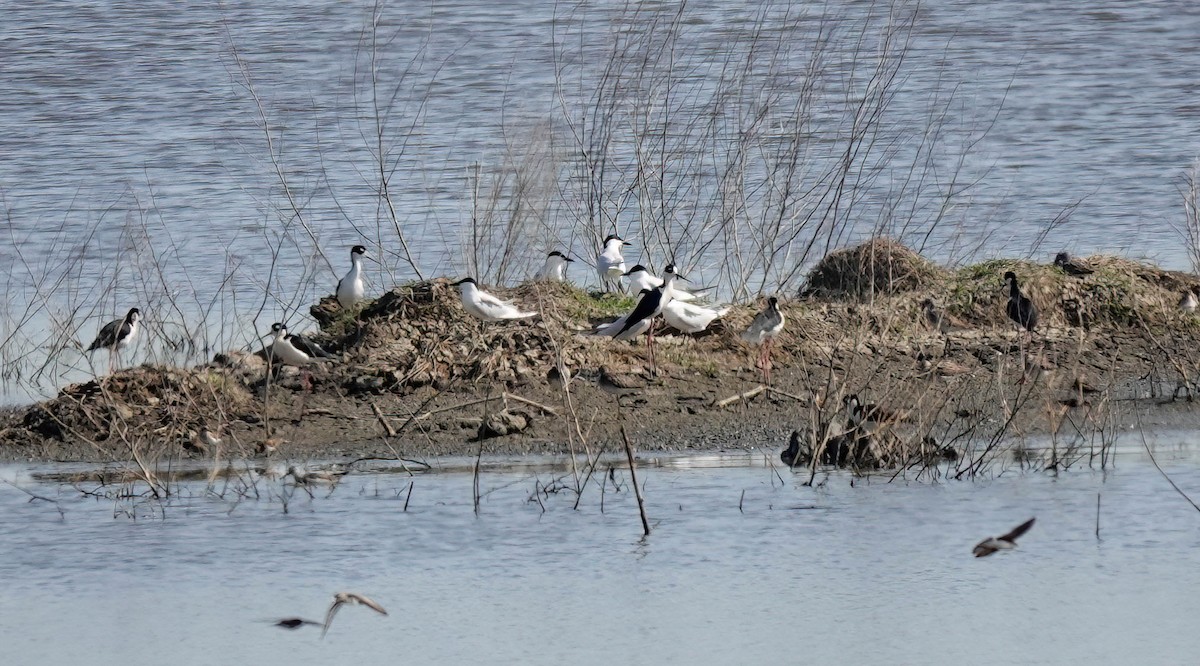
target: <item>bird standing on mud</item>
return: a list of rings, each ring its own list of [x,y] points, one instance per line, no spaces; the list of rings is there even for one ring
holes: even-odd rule
[[[452,284],[459,287],[462,305],[469,314],[485,322],[492,322],[527,318],[536,316],[537,312],[522,311],[513,304],[503,301],[479,288],[476,282],[473,278],[468,277]]]
[[[270,356],[284,364],[299,367],[327,361],[332,358],[330,354],[316,343],[309,340],[298,334],[289,334],[286,326],[282,323],[277,322],[272,325],[270,335],[274,335],[270,350]]]
[[[336,297],[340,305],[344,308],[348,309],[365,299],[365,285],[363,277],[362,263],[367,249],[361,245],[355,245],[351,250],[351,268],[337,284]]]
[[[1038,312],[1033,302],[1021,292],[1015,273],[1009,271],[1004,274],[1004,280],[1009,290],[1009,298],[1006,309],[1007,316],[1031,335],[1034,331],[1038,322]]]
[[[542,267],[535,275],[535,280],[540,281],[562,282],[566,281],[565,273],[568,263],[575,261],[559,251],[553,251],[548,254]]]
[[[1068,275],[1081,278],[1087,275],[1094,273],[1094,269],[1073,258],[1066,252],[1060,252],[1055,256],[1054,265],[1060,268]]]
[[[139,333],[141,316],[139,309],[135,307],[130,309],[124,318],[109,322],[102,328],[95,339],[87,349],[88,353],[101,348],[107,348],[109,352],[109,372],[114,371],[114,360],[119,356],[121,351],[131,346]]]
[[[783,330],[785,323],[785,317],[778,307],[778,299],[773,296],[768,299],[767,307],[756,315],[747,330],[741,334],[742,339],[752,345],[759,346],[760,350],[757,365],[762,371],[764,384],[769,386],[771,382],[770,376],[771,366],[770,355],[773,345],[774,338]]]
[[[659,315],[674,296],[675,288],[674,284],[677,279],[686,279],[676,273],[674,265],[670,263],[664,270],[664,281],[661,286],[648,291],[642,289],[642,295],[633,311],[627,315],[625,323],[611,335],[618,339],[629,339],[622,336],[635,329],[644,329],[647,334],[647,344],[652,369],[656,368],[653,341],[653,330],[654,318]]]
[[[985,557],[1001,550],[1010,550],[1016,547],[1016,540],[1030,529],[1037,518],[1031,518],[1004,535],[997,537],[990,537],[977,544],[973,549],[973,553],[976,558]]]
[[[611,234],[604,240],[602,250],[597,257],[597,269],[601,282],[602,289],[606,292],[621,290],[620,279],[626,271],[625,263],[621,250],[622,246],[631,245],[615,234]]]

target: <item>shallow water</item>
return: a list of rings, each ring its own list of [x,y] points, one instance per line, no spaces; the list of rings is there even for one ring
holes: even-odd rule
[[[755,453],[646,459],[639,470],[654,533],[644,540],[625,474],[617,473],[623,492],[589,490],[576,511],[569,491],[530,501],[536,483],[548,483],[555,474],[506,464],[483,473],[481,512],[473,513],[470,473],[351,475],[335,492],[293,496],[286,514],[278,499],[234,502],[205,497],[200,483],[191,485],[160,514],[151,502],[82,499],[70,486],[34,481],[30,474],[63,468],[7,468],[3,477],[60,503],[32,502],[10,484],[0,485],[0,627],[7,663],[139,663],[168,657],[172,663],[364,663],[762,663],[779,660],[824,663],[1184,663],[1200,649],[1193,619],[1200,613],[1194,552],[1200,545],[1199,514],[1179,497],[1136,449],[1129,449],[1107,475],[1083,469],[1058,475],[1007,473],[976,483],[865,482],[836,472],[816,489],[782,469],[783,484]],[[369,594],[391,611],[386,619],[361,608],[343,609],[324,642],[315,630],[288,632],[269,626],[272,618],[297,615],[318,619],[337,589]],[[1178,437],[1162,437],[1157,444],[1158,461],[1181,487],[1200,496],[1198,455]],[[1037,523],[1014,552],[975,560],[971,546],[1036,514]],[[1100,539],[1095,537],[1096,493],[1102,494]],[[403,506],[409,481],[414,484],[407,512]]]

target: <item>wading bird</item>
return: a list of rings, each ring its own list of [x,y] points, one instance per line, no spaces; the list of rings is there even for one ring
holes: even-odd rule
[[[903,413],[890,410],[873,403],[863,403],[855,393],[843,397],[843,403],[848,413],[848,420],[850,428],[866,433],[872,433],[883,426],[891,425],[906,419],[907,415]]]
[[[277,322],[272,325],[270,335],[274,335],[270,350],[271,357],[286,365],[302,367],[316,363],[326,362],[332,359],[330,354],[316,343],[298,334],[289,334],[286,326],[282,323]]]
[[[363,277],[362,262],[365,257],[366,249],[363,245],[355,245],[351,250],[351,267],[344,277],[338,282],[336,290],[336,297],[340,305],[344,308],[350,308],[363,300],[365,295],[365,285]]]
[[[1032,336],[1038,322],[1038,312],[1033,302],[1021,292],[1015,273],[1009,271],[1004,274],[1004,280],[1009,290],[1009,298],[1006,309],[1007,316]]]
[[[1016,547],[1016,540],[1030,529],[1035,522],[1035,518],[1031,518],[1004,535],[997,537],[990,537],[977,544],[973,549],[973,553],[976,558],[985,557],[1001,550],[1010,550]]]
[[[597,258],[597,269],[601,281],[602,289],[607,292],[621,290],[620,279],[626,271],[624,259],[620,248],[631,244],[614,234],[608,236],[603,243],[603,247]]]
[[[764,384],[769,386],[771,382],[771,362],[770,357],[774,338],[783,330],[785,323],[785,317],[778,307],[778,299],[773,296],[768,299],[768,306],[756,315],[748,329],[741,334],[743,340],[760,348],[757,365],[762,370]]]
[[[647,335],[647,346],[650,357],[651,371],[656,373],[656,365],[653,342],[653,330],[654,318],[660,314],[665,306],[672,299],[675,290],[674,284],[677,279],[686,279],[676,273],[674,265],[670,263],[664,270],[665,279],[662,286],[649,290],[643,290],[641,297],[632,312],[627,315],[624,324],[612,336],[617,339],[630,339],[624,335],[637,328],[643,327]]]
[[[504,301],[480,289],[473,278],[468,277],[452,284],[459,287],[462,305],[469,314],[485,322],[492,322],[527,318],[537,316],[536,312],[522,311],[512,304]]]
[[[545,262],[542,267],[535,275],[535,279],[541,281],[564,282],[566,281],[565,273],[568,263],[575,261],[559,251],[552,251],[547,256]]]
[[[88,353],[101,348],[109,349],[109,371],[112,372],[115,368],[114,362],[119,360],[120,352],[132,345],[139,333],[141,316],[138,308],[131,308],[123,319],[114,320],[102,327],[95,339],[87,349]]]
[[[1059,252],[1054,259],[1054,265],[1060,268],[1067,274],[1074,277],[1082,277],[1094,273],[1094,270],[1085,264],[1073,258],[1066,252]]]
[[[385,616],[389,614],[381,605],[371,599],[359,594],[350,592],[339,592],[334,595],[334,600],[327,611],[322,631],[322,638],[328,630],[334,617],[341,607],[345,605],[363,605]]]

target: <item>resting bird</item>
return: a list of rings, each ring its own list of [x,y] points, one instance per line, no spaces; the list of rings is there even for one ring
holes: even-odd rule
[[[1200,304],[1195,294],[1189,290],[1183,294],[1178,303],[1179,309],[1189,313],[1195,312]]]
[[[767,307],[756,315],[747,330],[741,334],[742,339],[752,345],[760,346],[760,350],[757,365],[762,370],[764,383],[769,385],[771,365],[770,358],[774,338],[781,332],[785,324],[785,317],[778,307],[778,299],[773,296],[768,299]]]
[[[463,307],[471,315],[483,321],[488,321],[492,322],[527,318],[537,316],[536,312],[522,311],[512,304],[504,301],[480,289],[473,278],[468,277],[452,284],[459,287]]]
[[[350,308],[363,300],[365,295],[365,285],[363,277],[362,262],[367,249],[361,245],[355,245],[351,250],[351,268],[344,277],[339,280],[336,290],[336,297],[340,305],[344,308]]]
[[[114,320],[106,324],[100,331],[95,339],[87,349],[88,353],[101,348],[109,349],[109,371],[114,370],[114,359],[125,349],[131,346],[139,333],[141,316],[138,308],[131,308],[123,319]]]
[[[1010,550],[1016,547],[1016,540],[1030,529],[1035,522],[1035,518],[1031,518],[1004,535],[997,537],[990,537],[977,544],[973,549],[973,553],[977,558],[981,557],[985,557],[1001,550]]]
[[[943,309],[938,307],[931,298],[927,298],[922,301],[921,305],[927,325],[934,330],[943,333],[965,330],[969,328],[968,324],[950,314]]]
[[[1055,257],[1054,264],[1070,276],[1077,277],[1082,277],[1094,273],[1094,269],[1090,268],[1085,264],[1074,259],[1066,252],[1060,252]]]
[[[1038,312],[1033,302],[1020,291],[1016,276],[1011,270],[1004,274],[1004,280],[1009,290],[1009,298],[1006,311],[1009,318],[1031,334],[1035,331],[1038,320]]]
[[[565,272],[568,263],[575,261],[558,251],[553,251],[548,254],[542,267],[535,275],[535,280],[542,281],[565,282]]]
[[[609,236],[604,240],[602,249],[597,259],[597,269],[604,291],[620,291],[620,279],[626,271],[624,259],[622,255],[621,248],[630,244],[614,234]]]
[[[328,630],[334,617],[340,608],[345,605],[362,605],[367,607],[382,615],[388,615],[388,612],[379,604],[371,599],[359,594],[350,592],[339,592],[334,595],[334,600],[327,611],[322,632],[322,638]]]
[[[643,265],[638,264],[622,275],[630,279],[629,288],[630,293],[639,293],[644,289],[651,290],[662,285],[664,280],[650,273]],[[673,296],[673,300],[684,301],[692,301],[696,299],[696,295],[675,285]]]
[[[706,330],[713,321],[727,313],[729,309],[727,306],[719,309],[714,309],[692,304],[673,298],[662,308],[662,316],[667,325],[685,334],[695,334]]]

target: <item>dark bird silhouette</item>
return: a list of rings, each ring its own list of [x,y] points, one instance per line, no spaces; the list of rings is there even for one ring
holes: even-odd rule
[[[1066,252],[1060,252],[1055,256],[1054,265],[1060,268],[1067,274],[1074,277],[1082,277],[1094,273],[1094,270],[1085,264],[1073,258]]]
[[[1038,312],[1033,302],[1020,291],[1016,275],[1010,271],[1005,273],[1004,280],[1009,290],[1009,298],[1006,311],[1009,318],[1031,334],[1035,331],[1038,321]]]
[[[323,623],[297,617],[293,617],[289,618],[283,618],[274,623],[274,626],[291,630],[295,630],[303,626],[309,625],[316,626],[324,626]]]
[[[1035,518],[1032,518],[1018,526],[1006,534],[998,537],[990,537],[982,541],[974,547],[973,552],[975,557],[985,557],[1001,550],[1010,550],[1016,547],[1016,540],[1030,529],[1035,522]]]

